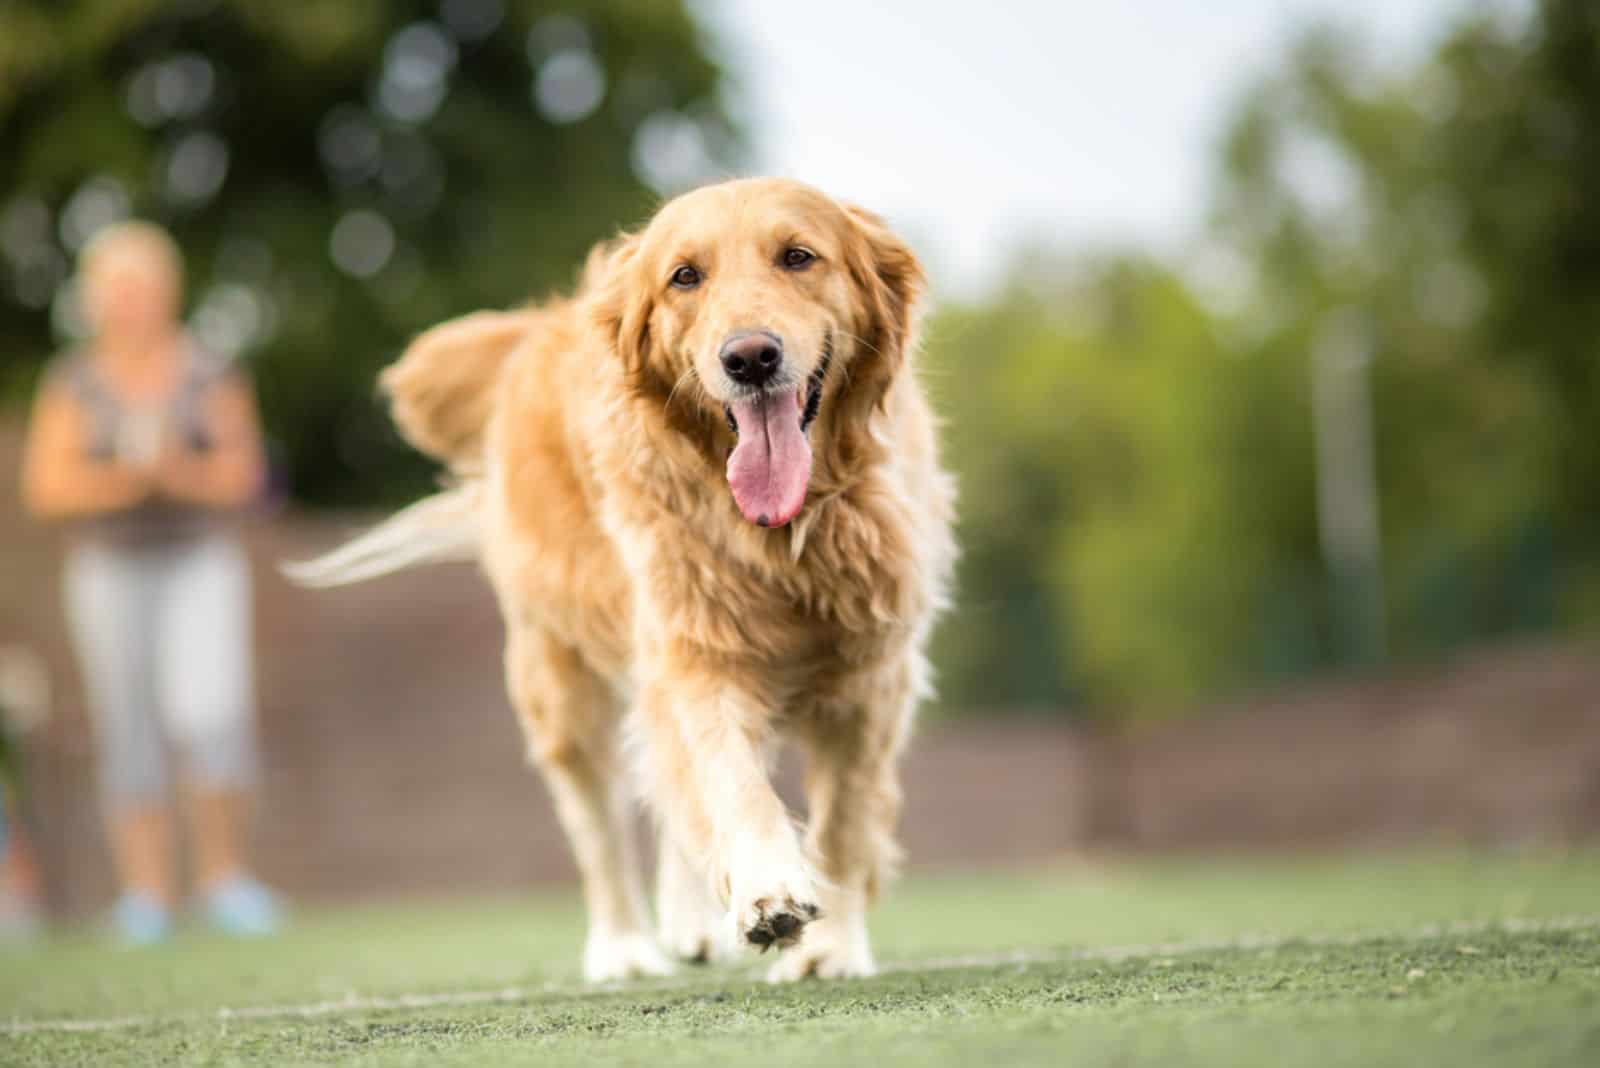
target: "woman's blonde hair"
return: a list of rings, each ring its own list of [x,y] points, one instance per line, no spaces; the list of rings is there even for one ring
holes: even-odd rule
[[[180,288],[183,280],[183,258],[178,246],[167,231],[154,223],[140,220],[131,220],[106,226],[95,233],[82,248],[78,257],[79,278],[87,282],[105,263],[130,253],[141,255],[167,273],[176,288]]]

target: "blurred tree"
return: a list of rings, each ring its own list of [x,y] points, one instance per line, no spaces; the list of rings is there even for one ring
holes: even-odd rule
[[[75,329],[68,277],[70,257],[96,227],[127,212],[157,219],[172,228],[189,255],[194,326],[210,345],[249,354],[269,425],[286,450],[296,494],[313,503],[363,503],[404,497],[426,483],[429,467],[397,444],[372,396],[373,375],[415,331],[449,315],[513,303],[568,282],[591,242],[648,213],[656,193],[694,182],[740,156],[739,138],[716,98],[721,76],[683,2],[492,0],[205,0],[62,4],[47,0],[16,0],[0,7],[0,348],[5,354],[0,388],[17,400],[60,335]]]
[[[1600,543],[1596,487],[1600,474],[1600,379],[1595,370],[1600,317],[1593,295],[1600,270],[1600,214],[1585,195],[1600,171],[1600,10],[1577,0],[1546,0],[1530,21],[1489,15],[1469,19],[1419,68],[1385,75],[1350,38],[1325,29],[1306,35],[1283,72],[1265,81],[1244,103],[1225,144],[1215,231],[1250,268],[1256,282],[1238,324],[1242,333],[1299,361],[1340,324],[1359,323],[1371,352],[1390,630],[1401,656],[1597,615],[1593,566]],[[1345,660],[1348,649],[1335,644],[1328,659]]]
[[[1304,658],[1301,647],[1316,640],[1291,628],[1310,625],[1274,606],[1283,575],[1303,572],[1316,551],[1309,491],[1310,442],[1303,434],[1308,399],[1285,362],[1225,348],[1208,313],[1173,271],[1149,260],[1117,255],[1068,266],[1038,255],[1024,261],[1002,296],[984,307],[947,309],[933,322],[929,381],[949,421],[947,454],[960,479],[963,558],[958,578],[962,610],[941,629],[938,650],[948,704],[995,703],[1055,708],[1074,701],[1142,704],[1233,686]]]
[[[1600,7],[1586,0],[1543,0],[1527,15],[1471,14],[1420,64],[1385,70],[1355,38],[1327,27],[1312,30],[1240,100],[1221,144],[1213,217],[1200,253],[1168,267],[1120,254],[1066,265],[1038,255],[1019,263],[1014,282],[989,303],[944,309],[930,325],[931,378],[951,423],[949,456],[963,477],[962,611],[939,640],[947,703],[1056,705],[1076,700],[1114,709],[1177,708],[1192,697],[1361,662],[1376,647],[1347,609],[1348,577],[1329,572],[1319,540],[1312,353],[1338,343],[1369,354],[1382,560],[1382,622],[1392,657],[1429,656],[1471,641],[1600,621],[1600,200]]]
[[[1600,619],[1600,359],[1600,57],[1600,6],[1586,0],[1540,0],[1535,18],[1525,25],[1486,18],[1469,25],[1445,45],[1438,62],[1440,92],[1456,104],[1455,114],[1440,124],[1444,171],[1459,206],[1462,251],[1484,282],[1484,336],[1494,364],[1517,378],[1530,377],[1542,400],[1538,438],[1549,482],[1548,511],[1560,551],[1586,565],[1572,574],[1562,609],[1567,618]]]

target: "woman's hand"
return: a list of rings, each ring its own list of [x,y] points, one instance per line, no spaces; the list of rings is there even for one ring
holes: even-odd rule
[[[101,461],[90,459],[83,450],[87,434],[84,415],[68,388],[59,383],[46,383],[41,389],[31,417],[23,461],[22,496],[25,508],[37,519],[65,519],[86,517],[128,510],[145,500],[156,488],[150,471],[115,460]]]
[[[240,464],[215,450],[198,451],[181,444],[167,447],[152,469],[154,488],[163,497],[171,500],[208,507],[223,508],[237,507],[247,502],[253,494],[257,479],[242,470]]]
[[[214,494],[211,484],[215,479],[205,455],[176,442],[167,442],[152,468],[152,478],[157,492],[163,497],[173,500],[196,503],[207,502]]]
[[[169,442],[154,468],[154,482],[160,494],[171,499],[212,508],[236,508],[247,504],[259,490],[265,469],[253,395],[243,380],[230,379],[214,388],[205,411],[212,438],[211,447],[203,451],[192,449],[184,442]]]

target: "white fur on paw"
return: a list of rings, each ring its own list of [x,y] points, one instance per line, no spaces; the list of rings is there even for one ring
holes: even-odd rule
[[[806,928],[804,936],[799,943],[785,950],[766,975],[769,983],[784,983],[812,977],[828,979],[869,977],[876,974],[877,970],[863,920],[836,921],[831,917],[825,916]]]
[[[674,966],[649,934],[642,932],[619,934],[593,932],[589,936],[584,950],[583,971],[586,980],[593,983],[608,982],[650,976],[664,976],[672,974]]]
[[[737,884],[731,898],[733,925],[737,941],[764,951],[770,948],[786,948],[798,942],[809,924],[821,915],[812,879],[803,870],[797,868],[783,876],[763,882],[751,881],[751,889],[741,890]]]
[[[729,937],[729,927],[723,922],[724,913],[711,902],[707,908],[662,915],[660,941],[669,954],[678,960],[700,964],[726,960],[734,956],[737,947]]]
[[[738,948],[725,921],[725,911],[696,874],[683,873],[686,877],[663,888],[658,904],[658,921],[661,945],[677,960],[694,963],[707,963],[729,959],[734,956]]]

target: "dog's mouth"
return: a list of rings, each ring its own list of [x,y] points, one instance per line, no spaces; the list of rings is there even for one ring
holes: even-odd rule
[[[791,521],[803,507],[812,465],[812,452],[805,434],[820,410],[823,387],[832,357],[831,335],[824,345],[822,358],[803,388],[758,391],[723,405],[725,416],[738,441],[727,462],[726,475],[736,503],[745,519],[764,527],[781,526]]]

